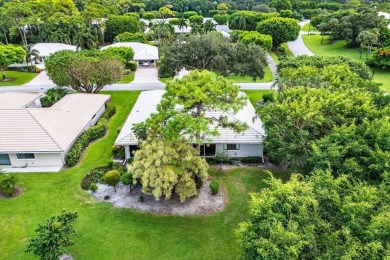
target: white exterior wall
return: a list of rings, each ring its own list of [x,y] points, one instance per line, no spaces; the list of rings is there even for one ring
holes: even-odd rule
[[[35,157],[35,159],[18,159],[16,153],[11,153],[13,154],[9,154],[9,156],[11,163],[11,167],[25,167],[27,163],[27,167],[36,167],[55,166],[63,166],[62,159],[62,153],[34,153]],[[10,167],[5,165],[4,165],[4,167]]]
[[[95,116],[96,115],[93,119],[91,119],[89,126],[89,127],[84,130],[86,130],[90,128],[90,127],[95,125],[105,111],[105,104],[96,112]]]
[[[224,144],[216,144],[216,152],[222,152],[226,151],[228,153],[229,157],[243,157],[254,156],[263,157],[263,144],[240,144],[240,149],[238,150],[224,150]],[[234,142],[231,143],[234,144]]]

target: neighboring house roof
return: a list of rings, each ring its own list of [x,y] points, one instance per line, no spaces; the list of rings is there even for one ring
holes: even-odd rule
[[[230,34],[232,30],[227,26],[229,25],[216,25],[216,31],[219,32],[224,33],[222,32]]]
[[[181,28],[177,25],[174,25],[174,32],[177,34],[187,34],[191,33],[191,29],[193,29],[189,26],[186,26],[185,28],[185,26]]]
[[[211,143],[249,143],[251,144],[262,143],[265,135],[262,123],[260,119],[256,115],[255,109],[248,99],[247,103],[242,110],[235,114],[231,113],[215,111],[206,113],[206,117],[218,117],[222,115],[227,116],[228,120],[233,121],[239,120],[239,121],[244,122],[248,125],[247,129],[241,133],[235,133],[232,129],[219,127],[217,128],[221,136],[210,136],[205,139]],[[115,142],[115,145],[135,145],[138,141],[132,130],[134,124],[144,122],[149,118],[151,114],[157,112],[157,106],[160,102],[165,91],[163,90],[154,90],[150,91],[143,91],[140,95],[119,134]]]
[[[37,43],[31,48],[34,49],[35,49],[39,51],[39,55],[43,57],[47,57],[56,52],[66,50],[76,51],[77,49],[77,47],[73,45],[71,45],[60,43]]]
[[[31,93],[20,93],[10,92],[6,92],[1,94],[0,95],[0,109],[11,109],[24,108],[28,106],[43,96],[43,94]]]
[[[104,50],[108,48],[117,47],[128,47],[133,49],[134,53],[134,60],[158,60],[159,58],[158,48],[155,46],[137,42],[120,42],[110,45],[106,46],[100,49]]]
[[[82,132],[101,107],[110,99],[110,95],[84,94],[71,94],[66,96],[49,108],[0,108],[0,152],[62,152],[68,149]],[[20,95],[25,93],[16,93]]]

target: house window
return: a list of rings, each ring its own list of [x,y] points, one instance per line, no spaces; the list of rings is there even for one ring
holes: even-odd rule
[[[16,154],[18,159],[35,159],[35,155],[32,153],[19,153],[21,154]]]
[[[225,144],[224,146],[224,150],[240,150],[240,145],[238,144]]]

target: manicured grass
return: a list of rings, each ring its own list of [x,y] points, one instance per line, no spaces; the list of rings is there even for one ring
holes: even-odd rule
[[[272,93],[275,91],[273,90],[247,90],[243,91],[248,95],[249,100],[250,100],[254,107],[256,107],[256,102],[260,100],[262,100],[262,96],[265,94]]]
[[[318,30],[313,26],[309,24],[311,23],[309,23],[305,24],[305,25],[301,27],[301,31],[308,32],[309,32],[309,26],[310,28],[310,32],[318,32]]]
[[[350,58],[354,60],[364,62],[365,60],[365,55],[363,54],[361,59],[359,49],[353,49],[345,48],[346,42],[342,40],[337,41],[332,44],[328,44],[328,36],[324,36],[324,43],[325,44],[321,45],[321,35],[303,35],[303,39],[307,47],[315,54],[321,56],[342,56]],[[390,92],[390,70],[377,70],[375,73],[373,80],[374,80],[383,84],[382,89]],[[363,53],[366,51],[364,48]]]
[[[79,217],[75,226],[78,235],[74,238],[75,245],[69,248],[69,252],[76,259],[236,259],[239,254],[239,250],[234,232],[238,223],[248,218],[247,214],[249,197],[248,193],[259,191],[265,184],[261,181],[269,176],[263,171],[256,168],[238,168],[229,172],[221,173],[210,169],[211,177],[220,180],[223,189],[227,190],[228,202],[224,211],[208,216],[179,217],[175,216],[158,216],[133,210],[114,208],[110,203],[99,203],[95,201],[84,191],[80,187],[80,182],[86,173],[97,166],[106,164],[111,155],[111,148],[118,133],[117,128],[123,123],[134,104],[139,92],[107,92],[111,97],[112,102],[117,108],[117,112],[109,122],[109,130],[107,135],[102,139],[92,144],[86,151],[80,163],[75,167],[56,173],[45,173],[17,174],[26,190],[20,197],[6,200],[0,200],[0,259],[35,259],[32,254],[24,253],[27,243],[27,238],[33,236],[38,223],[43,221],[51,215],[60,213],[64,209],[79,212]],[[274,172],[275,176],[286,180],[290,177],[288,172]]]
[[[19,86],[25,84],[29,82],[39,74],[39,73],[24,72],[12,71],[7,71],[5,72],[6,78],[12,78],[16,79],[12,81],[8,81],[4,82],[0,81],[0,87],[3,86]],[[0,76],[1,78],[1,73]]]
[[[288,47],[287,43],[282,43],[284,44],[280,44],[282,45],[280,46],[285,48],[286,55],[290,57],[294,57],[294,55],[293,55]],[[268,52],[278,65],[279,62],[279,59],[276,53],[272,51],[270,51]]]
[[[249,76],[242,77],[238,75],[231,74],[226,78],[234,81],[237,83],[250,83],[254,82],[252,78]],[[264,78],[260,80],[259,80],[254,81],[258,83],[265,82],[270,82],[273,80],[273,76],[271,71],[269,67],[268,66],[264,68],[265,75],[264,73]]]
[[[123,76],[122,79],[117,82],[119,84],[126,84],[131,82],[135,79],[134,78],[135,73],[134,72],[130,72],[130,73]]]

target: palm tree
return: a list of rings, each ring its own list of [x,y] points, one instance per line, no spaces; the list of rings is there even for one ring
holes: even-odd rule
[[[178,28],[179,26],[179,28],[182,32],[183,34],[183,29],[184,27],[187,28],[187,20],[183,17],[185,16],[182,16],[179,21]]]
[[[203,26],[205,33],[212,32],[210,31],[214,31],[216,30],[216,26],[211,20],[207,20],[203,25]]]
[[[75,42],[78,49],[94,49],[98,47],[98,38],[95,34],[90,28],[85,27],[76,35],[75,40]]]
[[[201,25],[195,23],[190,26],[192,26],[191,29],[191,34],[203,34],[204,30]]]
[[[23,45],[23,47],[26,53],[26,62],[28,66],[30,62],[32,66],[32,57],[36,58],[35,59],[35,60],[40,59],[39,52],[38,50],[34,49],[32,44],[26,44],[28,45]]]

